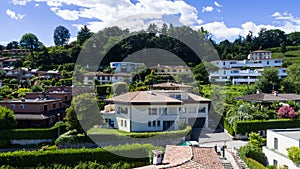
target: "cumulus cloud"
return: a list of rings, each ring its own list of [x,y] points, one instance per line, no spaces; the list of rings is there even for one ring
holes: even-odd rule
[[[17,20],[19,20],[24,19],[22,18],[26,15],[21,14],[17,14],[13,11],[9,9],[8,10],[7,8],[6,13],[10,18]]]
[[[208,7],[203,7],[202,10],[202,12],[212,12],[214,8],[211,6],[206,6]]]
[[[154,14],[147,17],[148,20],[152,20],[157,23],[162,23],[164,21],[163,16],[177,16],[177,20],[181,23],[179,24],[190,25],[200,24],[204,22],[198,17],[198,12],[196,8],[188,4],[182,0],[140,0],[134,4],[129,0],[116,0],[112,1],[102,0],[76,0],[72,1],[68,0],[33,0],[36,2],[42,2],[46,3],[55,14],[62,18],[66,20],[77,20],[81,18],[85,18],[99,20],[99,23],[95,22],[90,22],[90,27],[94,27],[99,26],[108,25],[117,21],[123,20],[123,18],[133,16],[138,20],[132,20],[131,24],[144,23],[140,18],[145,14]],[[79,7],[72,10],[65,8],[71,5],[77,7]],[[127,25],[132,27],[130,23],[126,23]]]
[[[12,0],[12,3],[15,5],[20,5],[24,6],[25,5],[32,0]]]
[[[222,7],[222,5],[215,1],[214,4],[214,5],[218,7]]]

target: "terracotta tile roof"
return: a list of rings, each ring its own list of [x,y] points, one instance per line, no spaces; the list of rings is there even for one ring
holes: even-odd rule
[[[154,84],[153,87],[158,88],[192,88],[192,86],[188,85],[181,84],[175,83],[160,83],[158,84]]]
[[[155,93],[151,91],[139,91],[135,92],[130,92],[105,100],[108,102],[120,103],[135,104],[157,104],[161,103],[168,104],[181,104],[182,102],[182,101],[166,96],[161,94]]]
[[[151,165],[143,167],[140,167],[140,169],[224,169],[224,168],[218,156],[213,147],[199,147],[185,146],[181,146],[167,145],[162,165]]]
[[[272,94],[261,93],[257,94],[253,94],[239,97],[236,98],[240,100],[251,101],[267,103],[271,103],[275,101],[279,101],[296,100],[300,100],[300,95],[294,94],[278,94],[276,95]]]

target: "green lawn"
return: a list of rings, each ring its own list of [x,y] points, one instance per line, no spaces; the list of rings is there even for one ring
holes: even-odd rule
[[[121,131],[117,129],[113,129],[101,128],[92,128],[86,133],[91,134],[121,134],[125,132],[123,131]]]

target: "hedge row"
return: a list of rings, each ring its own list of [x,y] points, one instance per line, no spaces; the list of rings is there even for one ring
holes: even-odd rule
[[[12,140],[13,139],[56,139],[58,135],[58,127],[57,125],[50,128],[36,128],[18,129],[8,129],[0,130],[0,139]],[[61,133],[65,131],[65,125],[62,125],[60,129]]]
[[[55,164],[72,165],[82,162],[93,161],[104,164],[105,163],[115,163],[120,161],[127,162],[149,162],[149,151],[156,149],[162,149],[149,144],[140,145],[142,144],[135,144],[131,145],[119,146],[111,147],[107,147],[104,149],[100,148],[90,149],[67,149],[52,151],[19,151],[3,153],[0,154],[0,165],[6,165],[24,167],[35,167],[40,164],[47,165]],[[129,158],[133,155],[139,158]]]
[[[261,120],[243,121],[239,121],[234,124],[234,132],[236,133],[243,134],[253,132],[257,132],[262,130],[273,129],[278,129],[295,128],[299,128],[300,126],[300,119],[277,119],[275,120]]]
[[[224,129],[226,129],[229,134],[233,136],[235,136],[235,132],[233,128],[228,122],[226,118],[223,118],[223,125]]]
[[[244,161],[250,169],[267,169],[267,167],[266,167],[260,163],[256,161],[251,158],[244,158]]]

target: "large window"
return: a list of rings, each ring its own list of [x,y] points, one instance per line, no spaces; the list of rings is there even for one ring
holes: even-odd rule
[[[11,108],[14,109],[16,108],[16,105],[15,104],[11,104]]]
[[[204,107],[199,107],[198,113],[206,113],[206,108]]]
[[[126,107],[117,107],[117,113],[119,114],[120,113],[124,114],[128,114],[128,108]]]
[[[24,109],[25,107],[24,103],[23,105],[22,103],[20,106],[21,109]]]
[[[159,108],[159,113],[162,115],[167,115],[167,108]]]
[[[148,114],[151,115],[158,115],[158,113],[157,108],[148,108]]]

